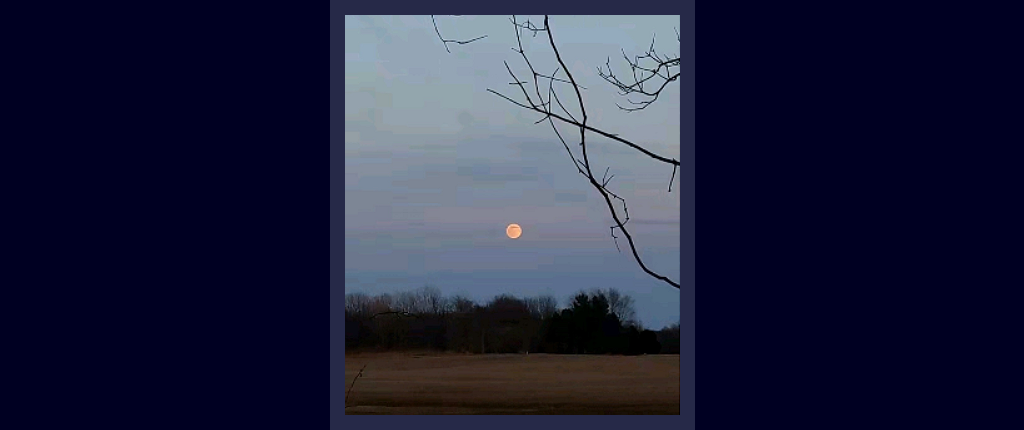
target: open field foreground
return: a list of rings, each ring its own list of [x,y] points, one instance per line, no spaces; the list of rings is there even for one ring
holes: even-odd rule
[[[679,355],[615,356],[592,355],[504,354],[470,355],[457,354],[369,353],[346,354],[345,369],[346,392],[362,366],[367,366],[346,400],[345,414],[679,414]]]

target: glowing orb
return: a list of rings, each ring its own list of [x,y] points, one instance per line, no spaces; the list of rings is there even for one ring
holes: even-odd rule
[[[521,236],[522,231],[521,227],[517,224],[514,223],[507,226],[506,233],[510,239],[515,239]]]

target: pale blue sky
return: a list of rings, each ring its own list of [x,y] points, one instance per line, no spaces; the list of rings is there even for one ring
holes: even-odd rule
[[[437,37],[429,16],[345,17],[345,247],[346,291],[373,294],[409,290],[431,283],[447,295],[461,293],[481,302],[503,292],[525,297],[551,293],[564,305],[570,294],[581,289],[616,288],[635,299],[637,315],[646,326],[657,329],[678,321],[678,290],[643,273],[620,237],[620,254],[608,232],[613,222],[602,198],[576,170],[548,123],[533,124],[540,117],[486,91],[488,87],[518,100],[503,60],[522,78],[529,77],[521,56],[509,49],[517,43],[508,16],[437,16],[437,24],[444,38],[465,40],[485,34],[489,37],[465,45],[449,44],[450,55]],[[616,90],[597,76],[596,68],[608,59],[619,76],[629,73],[621,52],[639,56],[650,46],[652,34],[659,54],[679,54],[674,28],[680,26],[678,16],[551,16],[550,21],[560,53],[581,86],[590,125],[622,136],[666,157],[679,158],[679,86],[672,82],[652,108],[633,113],[621,112],[614,103],[626,104]],[[610,166],[615,178],[608,187],[628,201],[631,219],[628,226],[648,267],[679,281],[679,195],[665,191],[673,170],[618,142],[588,133],[588,151],[595,173]],[[537,72],[550,74],[558,65],[543,32],[535,38],[526,33],[522,43]],[[558,95],[574,115],[579,115],[572,88],[563,84]],[[514,222],[523,226],[523,237],[514,241],[504,236],[505,225]],[[566,125],[558,127],[571,146],[579,132]],[[543,16],[530,16],[531,21],[542,24]],[[680,186],[678,174],[672,188]]]

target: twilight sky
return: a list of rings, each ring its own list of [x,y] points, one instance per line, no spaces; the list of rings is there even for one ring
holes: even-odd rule
[[[679,320],[679,290],[643,273],[620,234],[618,253],[608,228],[614,224],[602,197],[575,168],[547,121],[534,125],[541,115],[521,108],[486,91],[489,87],[519,101],[524,99],[505,69],[504,60],[522,80],[530,72],[519,54],[510,49],[517,41],[507,16],[436,16],[437,26],[444,38],[464,40],[487,34],[486,38],[464,45],[449,43],[450,55],[435,32],[429,16],[366,17],[345,16],[345,292],[392,293],[433,284],[446,295],[463,294],[481,303],[502,292],[521,297],[551,294],[564,306],[575,291],[614,287],[634,298],[637,316],[647,328],[658,329]],[[637,113],[621,112],[614,103],[627,104],[613,87],[598,77],[596,67],[608,61],[620,79],[630,75],[621,50],[632,57],[646,51],[654,34],[657,53],[678,55],[679,16],[551,16],[550,21],[556,46],[582,90],[589,125],[633,141],[660,155],[679,159],[679,83],[670,83],[654,105]],[[679,194],[666,192],[673,169],[617,142],[588,132],[588,152],[594,174],[600,176],[608,166],[615,176],[608,188],[627,200],[630,217],[628,227],[647,266],[679,282]],[[544,32],[534,37],[525,32],[522,46],[538,72],[549,74],[558,66]],[[579,108],[570,85],[555,83],[563,104],[578,118]],[[557,127],[578,155],[578,131],[567,125]],[[504,234],[509,222],[522,225],[522,237],[513,241]],[[518,16],[519,20],[543,24],[543,16]],[[680,186],[677,174],[672,189]]]

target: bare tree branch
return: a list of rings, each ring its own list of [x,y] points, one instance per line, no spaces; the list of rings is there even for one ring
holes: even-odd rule
[[[574,88],[582,114],[583,120],[578,127],[580,131],[580,142],[584,159],[583,163],[586,168],[588,178],[591,183],[601,194],[604,198],[611,214],[617,225],[629,243],[635,259],[643,270],[650,275],[671,285],[678,289],[681,285],[664,276],[654,272],[645,266],[637,251],[633,239],[625,227],[624,222],[620,220],[613,206],[607,190],[596,181],[591,170],[585,143],[585,136],[587,116],[582,96],[574,78],[562,59],[553,38],[553,34],[549,25],[549,17],[545,15],[544,23],[549,39],[550,44],[560,65],[565,71]],[[619,197],[623,202],[625,211],[625,201]],[[628,222],[628,210],[626,214]]]
[[[680,161],[668,158],[655,154],[632,142],[622,138],[617,134],[612,134],[581,123],[575,120],[567,119],[557,114],[546,111],[533,106],[527,106],[491,89],[486,90],[491,92],[507,100],[512,103],[524,108],[536,111],[543,114],[549,114],[553,117],[567,123],[578,127],[582,126],[587,130],[597,133],[601,135],[623,143],[657,160],[670,164],[678,166]]]
[[[590,131],[625,144],[656,160],[673,165],[672,177],[669,184],[669,193],[677,169],[680,164],[677,160],[658,155],[618,135],[599,130],[587,124],[588,117],[580,89],[586,89],[577,82],[563,60],[554,41],[548,16],[544,17],[543,27],[538,27],[530,21],[520,22],[513,15],[510,20],[514,27],[517,45],[511,49],[521,55],[531,74],[537,99],[535,103],[525,85],[531,81],[518,79],[506,60],[504,64],[513,81],[508,84],[518,86],[523,94],[526,104],[517,101],[492,89],[488,91],[518,106],[545,115],[534,123],[547,120],[578,170],[603,197],[615,224],[609,228],[617,250],[621,252],[614,230],[619,229],[629,244],[631,252],[641,269],[649,275],[669,284],[678,289],[681,285],[649,269],[639,255],[632,236],[625,226],[630,219],[628,208],[624,199],[607,188],[615,174],[609,176],[610,166],[605,172],[599,183],[592,171],[586,141],[586,132]],[[623,110],[640,110],[654,102],[668,83],[678,79],[678,73],[670,76],[670,68],[679,66],[679,59],[664,58],[655,51],[653,38],[648,52],[631,60],[623,53],[634,77],[633,83],[626,84],[613,75],[609,62],[607,74],[598,68],[601,77],[617,86],[623,95],[638,94],[652,99],[638,102],[627,99],[630,103],[641,107]],[[523,48],[521,38],[523,31],[531,31],[535,37],[538,32],[548,33],[548,40],[559,66],[551,75],[538,74]],[[571,84],[577,99],[582,120],[577,119],[562,103],[554,87],[554,81]],[[579,130],[579,144],[583,160],[576,157],[555,124],[554,119],[573,126]],[[653,92],[647,92],[644,88],[644,83],[657,76],[665,81]],[[538,78],[546,78],[548,86],[546,102]],[[552,97],[569,119],[554,112],[551,103]],[[615,208],[612,199],[622,202],[622,217]],[[656,62],[651,66],[645,66],[640,63],[644,58]],[[569,80],[556,78],[557,73],[564,70]]]
[[[671,187],[672,183],[674,180],[674,178],[676,171],[677,166],[673,166],[673,171],[672,176],[670,179],[668,187],[668,192],[670,193],[671,191]]]
[[[377,318],[376,317],[381,315],[396,314],[401,316],[410,317],[421,318],[419,315],[412,313],[404,311],[386,311],[382,312],[379,312],[373,315],[369,319]]]
[[[621,250],[619,246],[617,241],[617,237],[614,234],[614,229],[618,226],[612,226],[611,228],[610,226],[611,234],[611,235],[614,241],[617,251],[621,253]]]
[[[513,17],[509,19],[513,24],[515,26],[521,29],[529,30],[533,32],[533,36],[535,37],[537,32],[547,31],[547,28],[539,28],[534,25],[530,23],[529,19],[524,23],[517,23]]]
[[[358,373],[353,380],[349,388],[346,393],[345,400],[346,406],[344,407],[348,408],[350,406],[348,405],[350,398],[350,394],[354,386],[357,379],[361,376],[363,371],[367,365],[364,365],[359,371]]]
[[[680,62],[678,55],[674,58],[664,58],[656,52],[655,44],[656,34],[652,39],[650,46],[644,55],[636,56],[631,60],[623,50],[622,56],[630,67],[633,78],[631,82],[624,82],[615,75],[610,64],[610,57],[606,62],[607,72],[600,67],[597,68],[599,76],[616,87],[622,96],[638,95],[650,98],[649,100],[643,100],[635,102],[627,97],[627,101],[636,107],[629,108],[616,104],[620,109],[629,112],[645,109],[656,101],[667,84],[677,80],[679,73],[672,74],[672,68],[679,68]],[[657,90],[650,92],[644,89],[644,83],[656,77],[662,79],[662,83]],[[653,62],[652,66],[641,65],[642,60]],[[676,29],[677,43],[679,40],[679,35]],[[648,75],[644,76],[645,71]]]
[[[538,76],[552,79],[555,81],[566,83],[570,83],[572,82],[568,81],[562,79],[556,78],[551,77],[553,76],[542,75],[544,74],[537,73]],[[580,88],[586,90],[587,88],[580,85]],[[557,73],[557,68],[556,71]]]
[[[466,44],[483,38],[487,37],[487,35],[480,36],[469,40],[462,41],[451,39],[444,39],[441,35],[437,27],[436,21],[433,14],[431,17],[435,30],[441,41],[442,41],[447,52],[450,54],[447,44],[450,43]],[[458,14],[454,16],[459,16]]]

